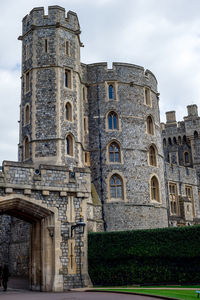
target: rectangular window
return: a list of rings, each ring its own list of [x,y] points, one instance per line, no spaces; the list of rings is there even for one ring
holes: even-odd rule
[[[30,89],[30,72],[27,72],[25,75],[25,90],[27,93]]]
[[[177,188],[177,184],[173,183],[169,183],[169,191],[170,207],[170,213],[173,215],[177,215],[178,213],[178,197]]]
[[[88,117],[84,117],[84,130],[87,134],[88,130]]]
[[[85,166],[90,166],[90,153],[88,152],[84,152],[84,162]]]
[[[190,186],[186,186],[185,189],[185,193],[187,198],[191,201],[193,200],[193,198],[192,187]]]
[[[46,38],[44,41],[44,50],[46,54],[48,51],[48,40]]]
[[[27,60],[30,56],[30,45],[29,44],[25,46],[25,59]]]
[[[66,41],[65,44],[65,53],[68,57],[70,54],[70,45],[69,41]]]
[[[65,87],[70,88],[71,88],[71,71],[69,70],[65,70]]]

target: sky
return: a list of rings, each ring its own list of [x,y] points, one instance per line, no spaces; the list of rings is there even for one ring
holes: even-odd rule
[[[81,61],[85,63],[108,62],[108,66],[112,67],[112,62],[124,62],[136,64],[152,71],[158,80],[158,90],[160,94],[160,103],[161,121],[165,121],[165,111],[176,110],[177,121],[182,120],[187,114],[186,105],[196,104],[200,107],[200,0],[194,0],[76,0],[16,0],[0,0],[0,120],[0,165],[3,160],[17,161],[17,149],[19,130],[20,81],[21,71],[21,42],[16,39],[21,35],[21,19],[30,12],[32,8],[44,6],[47,15],[49,5],[59,5],[68,10],[76,11],[81,28],[81,40],[85,46],[81,50]]]

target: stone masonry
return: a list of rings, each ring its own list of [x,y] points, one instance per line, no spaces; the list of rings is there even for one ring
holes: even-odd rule
[[[22,35],[18,38],[22,43],[22,66],[19,145],[18,144],[19,162],[10,162],[4,161],[0,179],[0,261],[8,264],[12,275],[19,276],[29,276],[30,289],[48,291],[61,291],[90,284],[87,268],[87,231],[113,231],[156,228],[198,224],[200,220],[200,205],[199,201],[200,189],[200,150],[199,127],[200,123],[196,105],[188,106],[188,116],[181,122],[176,123],[175,112],[167,112],[167,124],[160,123],[159,102],[159,94],[157,88],[157,80],[152,72],[137,65],[125,63],[114,63],[109,70],[106,63],[83,64],[80,60],[80,49],[83,45],[80,39],[80,27],[77,15],[70,10],[66,15],[64,7],[50,6],[46,16],[43,7],[34,8],[22,21]],[[82,219],[86,224],[85,234],[80,234],[78,229],[71,230]]]

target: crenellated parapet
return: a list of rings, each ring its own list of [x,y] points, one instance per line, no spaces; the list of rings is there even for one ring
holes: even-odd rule
[[[97,82],[101,82],[105,80],[117,80],[123,83],[124,83],[128,84],[132,86],[134,85],[145,86],[151,88],[153,92],[157,93],[157,81],[155,76],[151,71],[147,70],[146,70],[142,67],[137,65],[126,63],[117,62],[113,62],[112,67],[112,69],[109,69],[107,63],[105,62],[101,62],[103,63],[97,63],[89,64],[87,65],[88,77],[88,83],[89,83],[93,84]]]
[[[38,27],[64,27],[69,30],[75,32],[80,33],[80,27],[78,19],[77,14],[71,11],[68,11],[67,16],[66,15],[65,9],[59,6],[49,6],[48,9],[48,15],[45,15],[44,11],[44,7],[37,7],[31,10],[30,14],[26,15],[23,19],[22,24],[23,22],[22,36],[26,35],[29,31],[33,30]]]

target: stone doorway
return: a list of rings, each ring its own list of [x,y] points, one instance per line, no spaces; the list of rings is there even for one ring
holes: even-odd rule
[[[53,289],[55,278],[55,263],[54,230],[54,212],[49,209],[37,204],[32,199],[30,201],[18,198],[0,200],[0,215],[2,215],[10,221],[10,233],[8,228],[4,231],[5,239],[6,235],[10,234],[12,239],[12,234],[15,234],[15,230],[19,230],[19,233],[27,234],[25,241],[28,253],[25,251],[28,261],[21,264],[21,270],[18,270],[19,274],[25,267],[24,273],[29,279],[28,281],[29,289],[37,291],[52,291]],[[17,263],[16,255],[20,255],[20,245],[22,250],[23,248],[23,240],[21,240],[21,246],[19,240],[17,245],[10,243],[8,251],[8,260],[9,258],[9,253],[12,253],[12,260]],[[15,273],[17,272],[15,264],[11,267],[11,272]],[[13,283],[11,278],[11,283],[15,286],[22,286],[15,280]],[[12,221],[17,226],[12,228]],[[24,255],[23,250],[21,254]],[[13,249],[10,249],[11,245]],[[19,256],[18,258],[18,264],[19,262]]]

